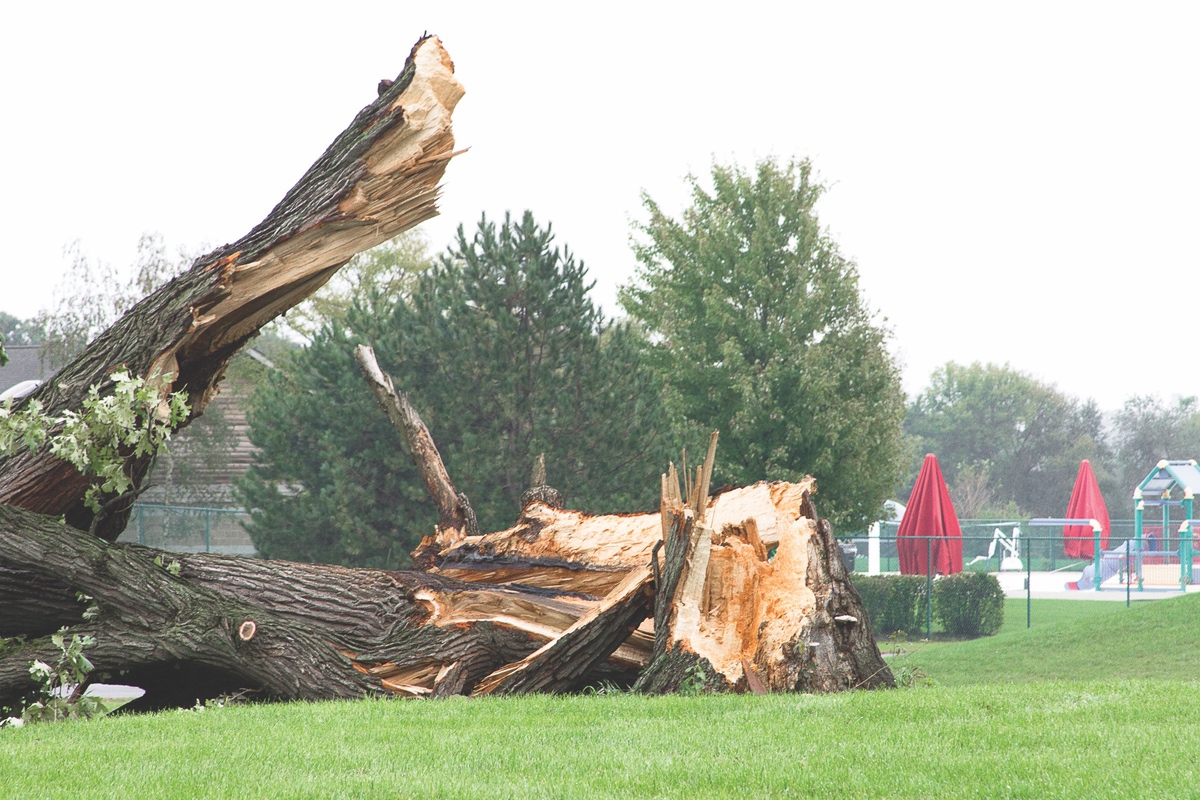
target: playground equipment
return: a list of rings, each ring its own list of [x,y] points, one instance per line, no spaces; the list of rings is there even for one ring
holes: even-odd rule
[[[1176,577],[1182,589],[1191,583],[1193,568],[1192,530],[1195,523],[1193,519],[1193,502],[1196,491],[1200,489],[1200,470],[1195,459],[1174,461],[1162,459],[1150,472],[1133,493],[1136,549],[1139,553],[1138,590],[1142,591],[1148,575],[1153,583],[1174,583]],[[1143,534],[1144,510],[1154,507],[1162,508],[1162,541],[1159,546],[1162,551],[1171,549],[1167,537],[1171,527],[1171,507],[1182,507],[1185,519],[1179,528],[1178,553],[1178,574],[1174,572],[1174,564],[1166,563],[1166,556],[1159,556],[1165,563],[1155,564],[1144,563],[1146,549]],[[1174,496],[1177,489],[1179,493],[1178,499]]]
[[[998,545],[1008,552],[1002,559],[1000,565],[1000,571],[1022,571],[1024,567],[1020,557],[1020,546],[1019,542],[1020,532],[1020,527],[1013,527],[1011,537],[1005,537],[1003,533],[999,528],[995,528],[992,541],[989,546],[987,556],[976,556],[967,566],[983,561],[989,562],[995,557]]]
[[[1093,556],[1092,575],[1102,575],[1102,557],[1101,542],[1103,531],[1102,526],[1098,520],[1092,519],[1064,518],[1036,518],[1030,520],[1029,525],[1033,527],[1059,526],[1074,525],[1090,526],[1093,531]],[[1096,592],[1100,590],[1102,581],[1094,581],[1094,588]],[[1080,588],[1084,588],[1081,577]]]
[[[1081,590],[1100,589],[1102,584],[1121,572],[1124,566],[1129,572],[1123,576],[1127,589],[1134,569],[1134,559],[1140,568],[1141,562],[1141,554],[1135,541],[1127,541],[1113,549],[1102,552],[1098,561],[1099,567],[1099,580],[1096,579],[1097,572],[1096,563],[1086,566],[1077,582],[1068,583],[1068,588]]]

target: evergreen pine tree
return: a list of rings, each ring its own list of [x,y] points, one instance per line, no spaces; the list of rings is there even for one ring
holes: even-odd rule
[[[392,431],[353,364],[353,345],[366,342],[425,420],[457,488],[469,496],[483,531],[503,528],[515,521],[535,458],[545,452],[548,483],[565,495],[567,507],[596,511],[640,510],[654,506],[664,457],[659,388],[651,371],[640,362],[644,344],[634,329],[610,323],[592,303],[585,268],[526,212],[518,222],[507,216],[501,225],[484,218],[471,238],[460,226],[455,245],[418,278],[410,296],[387,296],[368,287],[341,318],[327,322],[304,350],[255,397],[251,415],[252,437],[262,449],[258,465],[240,486],[253,518],[249,528],[259,551],[271,557],[391,566],[403,565],[420,537],[431,532],[436,516],[399,435]]]

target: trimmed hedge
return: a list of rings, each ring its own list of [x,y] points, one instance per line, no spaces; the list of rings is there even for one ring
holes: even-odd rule
[[[917,633],[924,628],[923,619],[926,578],[918,576],[867,576],[854,574],[853,582],[870,617],[874,634],[889,635],[898,632]]]
[[[995,576],[982,572],[964,572],[955,575],[940,577],[933,582],[933,614],[949,635],[972,638],[997,633],[1003,622],[1004,595]],[[869,615],[875,635],[889,635],[899,632],[914,634],[924,632],[926,616],[926,578],[922,576],[867,576],[855,574],[852,580]]]
[[[948,634],[972,638],[985,635],[993,635],[998,632],[1003,622],[1004,594],[996,577],[986,572],[963,572],[935,580],[933,594],[933,613]]]

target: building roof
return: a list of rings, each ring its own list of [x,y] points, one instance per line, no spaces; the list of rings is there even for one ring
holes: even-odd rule
[[[39,345],[5,345],[5,350],[9,358],[8,364],[0,368],[0,393],[23,381],[32,380],[44,381],[55,373],[42,360]]]

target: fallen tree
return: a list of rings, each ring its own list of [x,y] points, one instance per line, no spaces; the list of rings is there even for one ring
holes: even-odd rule
[[[437,185],[454,150],[450,115],[463,93],[447,53],[434,37],[418,41],[396,81],[382,83],[379,98],[362,110],[263,221],[242,238],[199,258],[188,270],[137,304],[21,405],[38,401],[49,415],[80,407],[91,386],[111,391],[111,374],[119,367],[159,383],[164,400],[173,391],[184,391],[193,417],[200,415],[213,396],[232,356],[265,324],[312,294],[355,254],[388,240],[436,214]],[[44,448],[21,447],[0,457],[0,502],[55,516],[64,514],[73,525],[87,529],[94,513],[81,503],[88,479]],[[115,514],[96,530],[103,539],[115,540],[127,519]],[[150,463],[144,456],[132,467],[140,480]]]
[[[871,637],[870,625],[844,572],[831,533],[809,502],[814,483],[767,483],[708,495],[716,440],[695,475],[664,474],[661,510],[650,514],[590,516],[563,509],[558,495],[537,470],[520,517],[512,529],[480,535],[469,499],[455,489],[427,429],[365,349],[358,359],[382,406],[401,432],[440,513],[437,528],[414,555],[425,571],[390,572],[196,554],[169,554],[114,542],[127,520],[133,494],[109,499],[99,514],[82,502],[89,480],[44,447],[22,446],[0,458],[0,635],[32,637],[0,651],[0,705],[33,688],[28,664],[58,656],[46,634],[60,627],[96,638],[88,654],[98,675],[117,676],[148,689],[144,706],[170,705],[243,688],[278,699],[355,697],[375,693],[431,697],[573,690],[605,680],[657,692],[677,690],[685,680],[726,691],[823,691],[890,685],[892,679]],[[454,146],[448,118],[461,93],[446,53],[435,39],[421,39],[399,76],[363,111],[265,220],[244,238],[198,260],[192,269],[142,301],[33,397],[53,414],[77,407],[91,385],[108,391],[117,366],[156,381],[162,397],[183,391],[195,417],[212,397],[231,356],[260,326],[316,290],[347,258],[434,214],[435,187]],[[135,490],[149,467],[149,455],[126,455]]]

